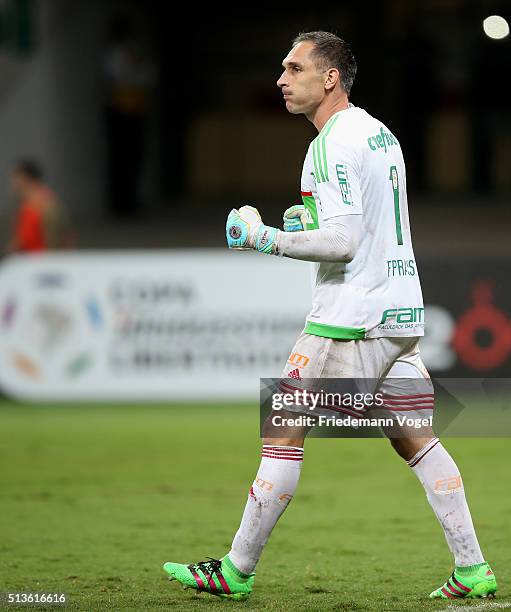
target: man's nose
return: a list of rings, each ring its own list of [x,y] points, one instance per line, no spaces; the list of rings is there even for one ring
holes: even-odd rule
[[[277,81],[277,86],[281,88],[285,86],[285,73],[284,71]]]

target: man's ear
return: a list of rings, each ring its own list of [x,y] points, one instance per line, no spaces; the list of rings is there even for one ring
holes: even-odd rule
[[[325,74],[325,88],[329,91],[334,89],[336,85],[340,82],[340,75],[339,70],[334,68],[330,68]]]

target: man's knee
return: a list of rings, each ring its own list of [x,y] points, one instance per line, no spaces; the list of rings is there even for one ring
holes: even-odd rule
[[[404,460],[408,461],[422,449],[434,436],[434,434],[427,437],[415,438],[417,437],[401,438],[388,438],[391,444],[396,451]]]
[[[262,429],[263,445],[283,446],[303,447],[305,438],[311,427],[296,426],[284,424],[288,418],[290,422],[299,415],[283,410],[278,412],[280,418],[277,425],[273,419],[274,413],[270,414],[264,422]]]
[[[273,446],[286,446],[290,447],[303,448],[304,442],[304,438],[263,438],[263,444]]]

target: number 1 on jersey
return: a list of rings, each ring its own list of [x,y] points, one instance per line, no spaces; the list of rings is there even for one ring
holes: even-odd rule
[[[392,185],[394,200],[394,208],[396,228],[397,241],[398,245],[403,245],[403,241],[401,223],[400,207],[399,188],[399,183],[397,167],[391,165],[389,179]]]

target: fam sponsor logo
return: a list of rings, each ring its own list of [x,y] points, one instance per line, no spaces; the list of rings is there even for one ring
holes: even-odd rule
[[[263,490],[271,491],[274,487],[274,483],[271,482],[266,480],[259,477],[257,477],[255,481],[256,485]],[[253,488],[251,489],[252,495],[254,495],[254,493]]]
[[[345,164],[336,164],[336,171],[339,187],[340,187],[342,200],[345,205],[353,205],[351,190],[349,179],[348,170]]]
[[[436,480],[434,489],[435,493],[440,494],[447,494],[460,489],[463,487],[462,480],[460,475],[456,475],[444,479],[440,479]]]
[[[399,325],[412,324],[424,324],[424,307],[404,307],[402,308],[394,308],[388,309],[383,312],[380,326],[392,321]]]

